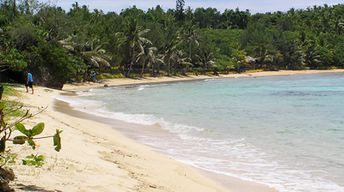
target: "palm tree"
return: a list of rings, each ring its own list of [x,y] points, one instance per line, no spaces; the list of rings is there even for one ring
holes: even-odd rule
[[[159,75],[160,68],[160,64],[164,63],[162,56],[157,54],[157,48],[155,47],[151,47],[148,52],[147,59],[147,65],[150,66],[151,66],[151,75],[155,77],[158,73]]]
[[[172,73],[172,70],[176,64],[174,62],[173,64],[173,59],[171,59],[175,53],[176,52],[178,51],[178,48],[183,42],[180,37],[180,31],[176,31],[174,34],[171,29],[170,31],[166,31],[167,35],[167,37],[166,35],[167,40],[165,44],[163,49],[165,50],[163,57],[162,55],[163,62],[166,66],[165,71],[167,67],[167,73],[169,77]]]
[[[180,69],[178,70],[182,73],[180,74],[186,75],[186,68],[192,65],[192,64],[193,63],[189,62],[189,58],[184,56],[185,55],[183,51],[177,49],[173,49],[170,53],[167,58],[166,57],[168,64],[169,62],[169,67],[172,67],[173,64],[173,75],[176,75],[176,69]],[[169,76],[171,71],[169,69]]]
[[[189,24],[184,28],[184,29],[181,40],[185,42],[188,46],[189,52],[189,58],[191,62],[192,60],[192,47],[195,43],[196,46],[199,46],[198,36],[195,25]]]
[[[177,46],[172,43],[170,43],[166,49],[165,53],[163,57],[164,63],[167,64],[167,72],[168,76],[170,76],[172,71],[172,67],[174,64],[172,59],[170,58],[172,58],[175,51],[177,51]]]
[[[91,50],[87,51],[85,51],[81,52],[82,57],[86,60],[93,66],[97,68],[103,67],[104,68],[110,68],[111,66],[108,60],[111,60],[111,56],[110,58],[107,54],[106,56],[106,51],[103,49],[101,49],[101,46],[99,46]]]
[[[136,63],[140,63],[141,61],[141,78],[143,78],[143,74],[145,69],[147,57],[150,48],[156,48],[154,47],[150,47],[148,46],[152,44],[145,44],[144,46],[143,44],[142,50],[139,51],[141,51],[136,57]]]
[[[278,70],[278,68],[283,60],[283,55],[279,52],[281,51],[274,51],[276,52],[272,52],[270,53],[266,52],[264,55],[264,59],[262,61],[265,65],[268,70]]]
[[[151,47],[145,46],[144,48],[144,52],[139,53],[137,56],[137,62],[141,62],[142,66],[141,71],[141,77],[143,77],[144,69],[145,71],[145,66],[150,67],[152,71],[151,72],[152,76],[156,76],[155,68],[158,68],[158,73],[160,68],[155,66],[158,65],[164,61],[160,58],[159,57],[156,52],[157,52],[157,48],[155,47]]]
[[[99,67],[107,68],[111,67],[110,63],[107,61],[111,60],[111,57],[107,55],[105,50],[101,49],[102,45],[95,46],[95,44],[99,43],[99,40],[95,39],[94,39],[90,41],[83,42],[83,41],[80,42],[77,38],[77,36],[69,36],[69,37],[58,42],[66,49],[70,52],[78,55],[84,59],[88,63],[90,67],[101,68]]]
[[[126,28],[124,31],[124,35],[127,39],[122,43],[125,47],[129,52],[129,53],[125,67],[125,77],[129,77],[131,71],[137,59],[140,54],[144,54],[145,51],[144,48],[145,45],[151,45],[152,43],[151,41],[144,37],[144,35],[148,33],[151,29],[144,29],[142,30],[140,26],[138,24],[136,19],[130,19],[127,23]]]
[[[319,46],[317,45],[315,41],[311,40],[306,40],[304,44],[305,56],[305,62],[306,66],[313,68],[315,68],[317,65],[318,67],[321,62],[321,59],[319,54],[318,51]]]
[[[204,67],[206,71],[209,71],[210,67],[215,63],[214,58],[214,57],[213,53],[209,51],[201,50],[199,54],[196,54],[196,57],[198,61],[197,65],[198,63],[203,69]]]

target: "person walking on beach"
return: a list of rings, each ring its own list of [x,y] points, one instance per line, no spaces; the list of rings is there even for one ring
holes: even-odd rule
[[[27,70],[27,75],[25,87],[26,87],[26,92],[28,92],[28,88],[29,86],[32,90],[32,94],[34,94],[33,83],[33,78],[32,74],[28,71]]]

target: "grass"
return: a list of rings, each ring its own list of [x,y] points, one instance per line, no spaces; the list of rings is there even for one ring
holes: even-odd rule
[[[247,73],[253,73],[262,72],[265,70],[260,69],[256,69],[254,70],[250,70],[244,71]]]
[[[7,117],[10,118],[23,116],[25,112],[22,110],[14,110],[22,105],[21,103],[15,100],[9,98],[11,97],[15,97],[20,96],[20,93],[14,88],[18,85],[8,84],[3,84],[4,88],[3,96],[1,101],[0,102],[0,108],[1,108],[5,111],[2,111],[6,114],[8,114]]]
[[[7,84],[4,85],[4,90],[3,95],[5,98],[9,96],[13,96],[17,95],[18,92],[11,86]]]
[[[123,78],[124,76],[124,75],[120,73],[114,74],[106,73],[102,73],[98,75],[97,74],[97,79],[110,79]]]

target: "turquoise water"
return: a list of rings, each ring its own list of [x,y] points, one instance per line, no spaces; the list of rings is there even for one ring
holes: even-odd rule
[[[172,156],[177,159],[203,169],[222,174],[234,176],[266,184],[275,188],[282,192],[344,192],[344,74],[321,74],[319,75],[309,75],[253,78],[221,79],[190,82],[95,89],[80,93],[78,100],[73,99],[72,105],[79,109],[85,104],[94,109],[93,113],[130,122],[151,125],[158,124],[165,130],[173,135],[168,137],[155,137],[150,134],[146,135],[136,135],[138,140]],[[63,99],[72,102],[68,98]]]

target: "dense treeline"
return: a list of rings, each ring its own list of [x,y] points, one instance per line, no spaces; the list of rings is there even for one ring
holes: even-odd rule
[[[326,6],[316,6],[302,10],[292,9],[285,13],[281,12],[258,14],[251,14],[248,10],[228,9],[221,13],[213,8],[198,8],[194,10],[186,8],[184,0],[177,0],[176,9],[164,10],[159,6],[145,11],[133,7],[122,10],[119,14],[113,12],[105,13],[100,10],[89,11],[88,7],[74,3],[70,10],[66,11],[59,7],[42,4],[34,0],[0,0],[0,72],[2,78],[8,77],[27,68],[35,74],[36,82],[47,86],[59,88],[67,81],[77,81],[88,80],[90,71],[94,70],[131,77],[147,75],[155,76],[164,75],[175,75],[191,73],[222,73],[232,71],[239,72],[252,69],[274,70],[285,69],[317,69],[344,68],[344,5]]]

